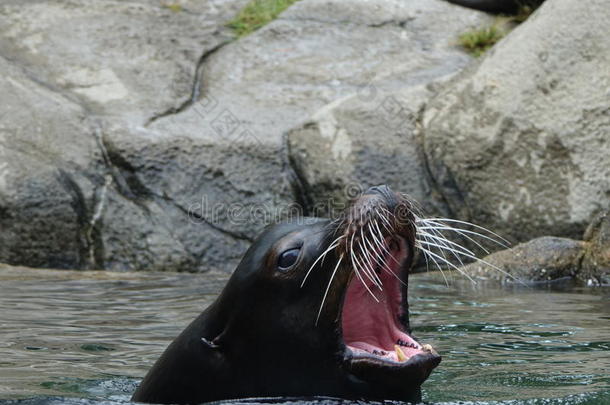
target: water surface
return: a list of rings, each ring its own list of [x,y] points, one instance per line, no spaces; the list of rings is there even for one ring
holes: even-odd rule
[[[12,269],[0,267],[0,401],[24,404],[55,403],[126,403],[139,380],[174,337],[202,310],[213,300],[226,281],[224,274],[109,273]],[[421,342],[432,344],[443,357],[443,361],[424,385],[424,399],[430,403],[449,403],[464,401],[475,404],[500,403],[538,405],[610,404],[610,289],[590,289],[568,286],[549,288],[519,288],[475,287],[465,282],[454,282],[448,288],[438,275],[412,275],[410,293],[413,332]],[[317,403],[337,403],[342,401],[318,399]]]

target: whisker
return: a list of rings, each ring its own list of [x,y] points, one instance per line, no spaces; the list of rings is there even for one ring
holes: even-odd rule
[[[445,245],[445,246],[437,244],[432,242],[426,241],[417,241],[420,243],[427,244],[425,245],[437,247],[442,252],[447,251],[453,254],[453,256],[461,263],[459,264],[463,266],[464,264],[460,257],[459,258],[458,253],[461,254],[468,256],[468,255],[458,250],[450,248]],[[447,260],[447,257],[442,253],[444,258]]]
[[[475,280],[462,270],[458,267],[452,263],[444,259],[440,256],[434,253],[429,250],[424,248],[420,245],[419,248],[423,251],[424,251],[433,256],[434,256],[443,262],[456,270],[468,278],[472,283],[476,285],[477,283]]]
[[[416,240],[415,245],[416,248],[420,249],[423,253],[424,257],[426,261],[426,267],[427,271],[429,271],[428,264],[428,255],[426,250],[422,249],[421,242],[423,241],[419,240]],[[449,287],[449,284],[447,279],[441,267],[435,259],[434,257],[430,257],[436,265],[437,267],[444,279],[447,287]],[[427,240],[427,234],[422,236]]]
[[[445,250],[441,248],[443,247],[437,245],[437,247],[439,247],[440,252],[445,260],[448,261],[447,257],[445,254]],[[434,229],[430,231],[432,232],[441,238],[445,237],[444,236],[440,231]],[[465,265],[464,264],[460,257],[453,253],[453,256],[456,257],[461,266]],[[444,245],[443,241],[442,243],[441,241],[440,243]]]
[[[425,229],[434,229],[447,230],[452,231],[458,233],[463,233],[475,235],[493,242],[505,248],[511,248],[500,241],[478,232],[473,231],[460,228],[453,227],[449,225],[433,221],[426,221],[424,226],[420,228]]]
[[[392,226],[388,218],[393,215],[387,209],[386,207],[381,206],[376,208],[376,214],[377,214],[375,219],[377,219],[381,220],[381,224],[385,230],[389,232],[391,234],[393,233]]]
[[[437,267],[437,269],[441,271],[442,273],[441,267],[434,257],[430,255],[428,250],[423,248],[421,245],[416,244],[415,247],[422,251],[425,257],[429,257],[434,263]]]
[[[427,236],[437,241],[452,245],[462,249],[466,252],[474,255],[475,253],[463,246],[448,239],[443,237],[444,235],[438,231],[437,230],[436,234],[432,234],[418,230],[417,234],[421,234],[423,236]]]
[[[470,254],[462,253],[464,252],[458,252],[461,254],[469,258],[471,258],[478,262],[484,263],[486,265],[498,271],[512,279],[525,285],[522,280],[519,279],[502,269],[482,259]],[[430,244],[435,246],[440,247],[440,246],[434,244]]]
[[[354,234],[352,234],[352,237],[350,243],[350,251],[352,264],[361,281],[364,285],[367,290],[373,297],[377,302],[379,302],[376,297],[370,289],[358,271],[358,267],[357,264],[358,262],[355,254],[354,253],[353,246],[354,238]]]
[[[373,240],[377,246],[378,249],[376,249],[372,246],[373,250],[383,250],[387,253],[389,253],[387,249],[384,249],[385,245],[385,243],[378,227],[376,227],[379,233],[378,235],[375,234],[375,230],[372,228],[371,223],[368,223],[367,226],[369,230],[370,234],[373,238]]]
[[[464,253],[460,253],[463,255],[469,258],[471,258],[478,262],[480,262],[498,271],[512,279],[525,285],[522,280],[519,279],[502,269],[490,263],[483,259],[477,257],[473,255]]]
[[[332,222],[339,221],[338,225],[335,228],[332,234],[332,237],[334,237],[339,230],[344,228],[343,227],[343,226],[346,221],[346,220],[345,216],[343,216],[338,218],[334,221]]]
[[[467,235],[471,234],[479,236],[490,240],[496,243],[498,243],[497,241],[475,232],[452,227],[434,226],[423,226],[418,229],[429,230],[447,230],[452,231],[460,235],[469,240],[475,244],[487,254],[490,254],[490,251],[483,246],[477,241],[473,238]]]
[[[427,221],[436,221],[447,222],[451,222],[458,223],[474,227],[485,231],[495,236],[507,244],[510,245],[510,241],[507,240],[498,234],[488,229],[478,225],[465,221],[447,218],[426,218]]]
[[[359,255],[357,254],[356,253],[353,257],[352,262],[356,263],[354,264],[358,266],[359,266],[362,271],[367,277],[370,280],[381,290],[382,290],[382,286],[380,281],[378,282],[374,275],[372,271],[372,269],[367,269],[366,264],[363,260],[362,262],[358,259]],[[352,235],[352,242],[351,249],[353,252],[353,240],[355,236],[355,235],[356,234]]]
[[[335,245],[334,247],[336,247],[339,245],[339,241],[345,237],[347,236],[343,235],[339,237],[338,237],[331,242],[330,246]],[[328,253],[326,252],[323,253],[324,257],[322,259],[321,266],[323,266],[326,254]]]
[[[432,235],[426,232],[419,232],[424,237],[428,236],[441,243],[440,245],[429,241],[429,240],[424,241],[418,240],[418,242],[441,249],[441,251],[446,250],[452,253],[458,260],[463,265],[462,261],[458,255],[473,259],[478,262],[482,263],[496,270],[517,282],[524,284],[523,281],[502,269],[478,257],[470,250],[460,245],[442,237]],[[438,235],[444,236],[438,229],[440,227],[427,227],[425,226],[418,228],[418,232],[420,229],[430,229]],[[469,231],[457,228],[448,227],[452,230],[458,229],[463,232],[469,232]],[[456,222],[470,224],[465,222],[456,220],[451,222]],[[432,221],[428,221],[434,225],[438,222]],[[447,245],[450,244],[458,248],[452,248]],[[486,236],[473,232],[475,234],[484,237]],[[475,241],[465,235],[464,236],[476,243]],[[500,236],[493,233],[490,230],[489,232],[501,238]],[[476,226],[477,228],[486,229],[482,227]],[[499,242],[494,240],[497,244]],[[484,250],[489,253],[485,248]]]
[[[367,254],[363,254],[360,258],[362,261],[362,265],[366,267],[367,269],[367,274],[374,279],[375,284],[382,289],[383,285],[381,281],[377,275],[372,271],[371,270],[374,266],[374,265],[371,260],[371,259]],[[368,265],[368,267],[365,266]]]
[[[365,234],[364,233],[363,228],[360,229],[361,233],[361,239],[358,244],[362,246],[360,250],[362,251],[364,257],[367,261],[370,266],[370,272],[375,278],[378,282],[379,285],[382,286],[382,282],[380,278],[375,274],[374,269],[374,265],[371,259],[372,259],[370,252],[368,250],[364,244],[366,240]]]
[[[426,272],[429,272],[429,264],[428,257],[424,252],[423,256],[425,260],[426,264]],[[421,235],[426,239],[427,239],[427,235]],[[419,241],[418,239],[415,243],[417,247],[417,245]]]
[[[382,266],[384,270],[394,276],[401,284],[406,285],[398,276],[391,270],[387,264],[380,255],[376,255],[374,258],[378,264]],[[373,251],[377,250],[368,239],[364,239],[369,245],[369,246]],[[370,226],[370,222],[368,225],[370,231],[372,231],[372,229]],[[375,238],[375,235],[371,234],[372,237]]]
[[[524,281],[520,279],[500,268],[494,265],[483,259],[472,257],[473,258],[478,262],[480,262],[500,272],[506,276],[523,285],[523,286],[527,286],[527,285]]]
[[[342,254],[339,259],[333,271],[325,291],[316,319],[315,325],[317,326],[326,298],[333,280],[338,269],[341,263],[344,256]]]
[[[446,248],[450,250],[451,249],[455,249],[461,251],[465,251],[474,254],[464,247],[447,239],[443,233],[435,229],[432,229],[431,232],[421,231],[418,230],[416,234],[416,240],[417,238],[417,234],[426,234],[432,239],[433,243],[437,243],[441,245],[440,247]],[[448,242],[451,242],[456,248],[450,247]],[[462,262],[458,256],[458,261]],[[426,241],[431,242],[427,238]]]
[[[382,285],[377,281],[371,271],[367,269],[365,263],[360,261],[357,254],[352,257],[356,260],[355,264],[359,267],[363,274],[378,288],[382,291],[383,291]]]
[[[386,221],[388,217],[392,216],[392,213],[384,206],[380,206],[376,208],[378,209],[377,210],[382,212],[386,214]],[[389,222],[388,220],[388,225],[390,225]]]
[[[389,256],[394,262],[400,265],[400,264],[394,257],[388,249],[386,248],[385,243],[386,242],[384,242],[379,245]],[[375,220],[374,224],[378,232],[378,235],[382,238],[383,238],[383,234],[380,229],[376,221]]]
[[[318,257],[310,267],[305,275],[300,287],[302,288],[311,272],[317,263],[325,257],[330,251],[338,246],[340,240],[344,238],[346,236],[344,235],[343,235],[334,240],[329,247],[321,254]]]
[[[351,253],[352,262],[352,266],[354,270],[354,272],[366,289],[376,302],[379,303],[379,301],[375,295],[370,289],[363,278],[358,269],[354,264],[353,258],[354,256],[353,252],[349,252]]]
[[[380,215],[379,214],[379,218],[383,221],[382,224],[385,229],[391,234],[393,233],[392,225],[389,221],[387,217],[392,215],[385,207],[381,207],[382,212],[386,212],[386,216]]]
[[[427,260],[428,256],[433,262],[437,268],[440,272],[444,279],[447,287],[449,287],[449,284],[446,276],[442,269],[442,267],[438,262],[433,255],[430,255],[430,252],[426,249],[422,248],[420,244],[419,246],[415,246],[422,251]]]

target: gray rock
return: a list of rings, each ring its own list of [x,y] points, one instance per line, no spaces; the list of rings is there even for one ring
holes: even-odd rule
[[[425,152],[435,186],[455,217],[481,224],[516,241],[524,241],[542,235],[579,238],[594,213],[610,207],[610,44],[607,33],[607,22],[610,17],[610,3],[604,0],[591,0],[585,8],[579,0],[556,0],[544,3],[531,18],[506,37],[476,66],[464,73],[429,103],[424,114]]]
[[[95,189],[104,181],[98,172],[103,165],[94,137],[94,123],[89,118],[85,110],[62,95],[30,80],[23,71],[0,57],[0,183],[0,255],[2,261],[40,267],[81,267],[85,265],[83,258],[88,255],[89,246],[88,233],[89,225],[86,205],[95,205]]]
[[[148,192],[144,186],[138,185],[120,159],[105,149],[101,137],[102,127],[100,122],[89,118],[87,111],[64,96],[32,81],[16,67],[0,57],[0,93],[4,99],[0,112],[0,253],[3,261],[37,267],[173,270],[202,270],[204,262],[209,268],[234,260],[245,247],[244,240],[203,226],[169,201]]]
[[[303,203],[308,196],[294,177],[294,162],[285,138],[286,133],[326,104],[349,95],[375,103],[373,92],[388,91],[403,82],[405,86],[427,82],[464,66],[471,59],[453,46],[454,33],[489,20],[489,16],[436,1],[403,2],[399,1],[359,2],[337,0],[298,2],[266,27],[209,55],[201,66],[201,100],[172,114],[162,114],[144,126],[127,128],[112,126],[103,135],[113,155],[124,162],[132,179],[154,195],[183,212],[197,211],[203,205],[208,207],[202,218],[203,224],[238,242],[251,240],[267,223],[300,212],[294,202]],[[206,242],[220,253],[212,263],[218,263],[225,254],[243,251],[243,243],[232,244],[222,240]],[[192,232],[181,223],[175,223],[174,230],[184,229],[185,236]],[[422,27],[437,20],[435,27],[422,32]],[[377,173],[374,181],[385,182],[381,173]],[[451,27],[437,33],[440,26]]]
[[[86,2],[81,0],[27,1],[8,0],[0,6],[1,103],[2,119],[0,209],[2,221],[0,259],[10,263],[42,267],[177,270],[231,269],[250,241],[266,223],[293,213],[297,192],[283,134],[326,104],[369,87],[384,92],[400,84],[422,84],[460,68],[470,59],[451,44],[457,31],[487,21],[487,16],[435,1],[310,1],[297,3],[278,20],[250,36],[223,47],[231,37],[224,24],[246,0],[202,2],[182,0],[178,11],[142,0]],[[444,31],[428,27],[433,22]]]
[[[419,114],[426,101],[433,93],[429,86],[415,86],[391,93],[379,93],[380,103],[376,105],[360,99],[357,95],[339,100],[321,109],[307,122],[300,127],[290,131],[288,136],[290,159],[307,197],[308,210],[311,214],[321,216],[336,214],[344,209],[349,200],[368,187],[380,184],[387,184],[393,189],[406,193],[422,204],[427,213],[439,211],[428,204],[430,189],[428,185],[418,129]]]
[[[470,277],[477,279],[500,281],[504,283],[533,282],[551,282],[567,278],[574,279],[587,286],[610,285],[610,213],[606,211],[595,216],[587,228],[582,240],[544,236],[518,245],[513,248],[496,252],[479,261],[462,267],[461,270]]]
[[[224,149],[208,140],[185,136],[176,136],[144,129],[136,130],[108,127],[104,131],[103,140],[117,193],[102,214],[101,221],[104,225],[102,236],[105,246],[112,246],[115,251],[107,251],[106,267],[114,268],[111,264],[120,250],[125,255],[136,253],[147,256],[140,261],[135,256],[121,261],[133,268],[151,268],[202,271],[210,269],[232,270],[247,247],[254,233],[253,228],[259,229],[271,220],[263,216],[259,222],[249,220],[256,216],[248,213],[257,200],[269,195],[259,191],[258,179],[252,173],[262,174],[265,164],[263,151],[258,162],[252,160],[253,153],[246,151],[257,168],[246,166],[241,156],[242,150],[227,143]],[[227,182],[226,176],[230,176],[237,184]],[[124,199],[130,204],[118,204]],[[265,199],[272,202],[273,196]]]
[[[420,115],[437,86],[472,60],[453,43],[464,30],[490,23],[490,16],[435,0],[398,1],[310,0],[296,3],[271,24],[249,36],[225,45],[231,36],[223,25],[245,1],[181,1],[181,12],[142,0],[86,2],[82,0],[26,1],[9,0],[0,5],[0,245],[0,260],[15,264],[50,267],[205,271],[214,268],[230,271],[254,236],[269,222],[295,214],[297,201],[308,208],[331,197],[345,200],[342,190],[354,181],[362,186],[385,182],[431,204],[425,206],[435,212],[459,213],[463,184],[443,177],[441,168],[453,164],[436,147],[425,156],[421,150]],[[590,84],[577,85],[577,68],[571,65],[554,74],[561,92],[573,91],[579,105],[590,105],[588,127],[553,95],[554,110],[540,102],[534,105],[545,121],[543,145],[550,148],[549,159],[543,154],[543,174],[554,173],[565,154],[574,160],[560,179],[570,181],[568,228],[580,226],[583,217],[605,204],[599,186],[608,172],[588,170],[607,162],[599,135],[608,128],[602,119],[606,106]],[[577,150],[576,143],[552,132],[551,113],[559,110],[561,125],[582,134],[578,145],[594,158],[588,162],[563,150]],[[605,52],[604,44],[586,43],[583,65],[594,78],[603,58],[592,51],[594,46]],[[426,114],[431,146],[438,131],[431,124],[443,118],[443,100],[438,97]],[[494,67],[500,81],[510,77],[517,89],[523,80]],[[481,199],[483,217],[474,218],[495,230],[495,223],[486,221],[485,200]],[[547,55],[544,63],[561,67],[555,55]],[[430,160],[435,188],[429,188],[427,169]],[[542,36],[548,21],[530,35]],[[516,100],[529,104],[531,91]],[[556,0],[559,5],[546,7],[569,7],[567,0]],[[565,215],[560,211],[557,224],[564,227]],[[572,48],[557,46],[568,57]],[[532,184],[532,191],[545,184],[542,180]],[[438,201],[430,197],[441,191]],[[564,141],[569,147],[555,148]],[[574,182],[579,175],[587,181]]]
[[[176,12],[163,6],[163,2],[106,0],[93,2],[82,0],[54,0],[50,1],[30,0],[6,0],[0,6],[0,53],[26,69],[31,76],[57,91],[65,92],[95,113],[119,116],[135,124],[140,124],[150,117],[179,106],[191,98],[196,70],[200,58],[231,38],[229,30],[224,25],[247,0],[180,1],[181,9]]]
[[[334,83],[338,95],[347,95],[319,109],[301,125],[289,132],[288,141],[290,159],[308,199],[306,203],[310,212],[324,214],[330,209],[339,209],[359,190],[382,183],[407,193],[422,203],[430,200],[418,131],[418,121],[421,110],[434,90],[432,84],[462,69],[471,59],[454,44],[460,33],[490,22],[489,16],[450,5],[441,1],[375,1],[371,2],[323,1],[308,1],[290,9],[281,18],[298,24],[306,20],[308,30],[315,29],[317,23],[331,26],[312,36],[312,43],[325,43],[324,48],[315,50],[315,54],[297,59],[301,70],[318,77],[317,83]],[[428,212],[438,212],[437,207],[423,203]],[[343,39],[347,32],[350,42]],[[288,30],[280,24],[279,29]]]
[[[584,254],[585,242],[564,238],[550,237],[546,236],[534,239],[528,242],[520,244],[512,248],[493,253],[482,260],[488,263],[480,262],[472,263],[461,268],[463,272],[474,279],[491,280],[507,283],[532,282],[547,282],[565,278],[575,278],[580,269],[580,262]]]
[[[142,1],[107,1],[94,3],[79,1],[7,1],[0,5],[0,145],[0,259],[5,262],[38,267],[173,270],[193,271],[231,266],[247,245],[242,235],[230,235],[189,216],[187,210],[167,197],[171,189],[159,191],[140,182],[133,166],[110,146],[107,133],[121,129],[125,132],[135,131],[150,118],[189,103],[195,88],[194,83],[200,58],[228,40],[230,34],[223,25],[245,1],[182,1],[182,11],[174,12],[158,4]],[[146,160],[146,167],[163,164],[156,158],[169,158],[168,166],[183,161],[180,152],[189,158],[188,141],[179,149],[163,150],[163,157],[152,153]],[[142,137],[139,151],[153,150],[155,142]],[[174,182],[184,179],[174,171]],[[193,183],[203,179],[193,176]]]
[[[329,1],[311,0],[296,3],[284,12],[279,18],[253,34],[227,46],[210,56],[202,70],[201,92],[233,115],[262,142],[272,145],[281,145],[283,133],[304,121],[325,105],[343,97],[356,94],[365,99],[375,97],[371,92],[390,90],[412,84],[422,84],[466,66],[470,58],[453,44],[458,32],[489,21],[489,16],[448,4],[440,0],[424,1],[377,0],[373,1],[335,0]]]
[[[585,232],[583,239],[587,242],[587,246],[581,267],[579,278],[584,281],[587,285],[610,285],[610,212],[606,211],[601,213],[595,217]]]

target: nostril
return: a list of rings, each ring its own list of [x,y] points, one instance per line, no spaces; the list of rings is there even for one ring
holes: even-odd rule
[[[384,196],[387,196],[391,194],[391,189],[386,185],[381,185],[377,186],[374,186],[369,188],[365,194],[380,194]]]
[[[380,185],[374,186],[369,188],[364,194],[367,195],[372,195],[381,196],[384,202],[387,209],[392,212],[395,208],[398,203],[399,202],[391,188],[386,185]]]

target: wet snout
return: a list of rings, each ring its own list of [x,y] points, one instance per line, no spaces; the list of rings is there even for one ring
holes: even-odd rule
[[[375,196],[375,195],[383,197],[385,203],[389,210],[393,211],[396,206],[398,205],[399,201],[396,194],[392,191],[390,187],[386,185],[375,186],[371,187],[362,194],[365,196],[370,195]]]
[[[388,236],[397,235],[404,237],[412,244],[415,231],[414,226],[413,201],[405,195],[394,192],[391,188],[386,185],[378,185],[368,189],[353,203],[348,215],[349,223],[353,226],[352,232],[372,220],[379,219],[380,226],[384,237]]]

